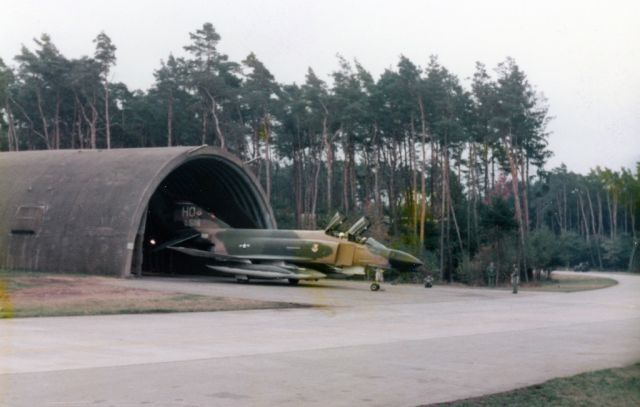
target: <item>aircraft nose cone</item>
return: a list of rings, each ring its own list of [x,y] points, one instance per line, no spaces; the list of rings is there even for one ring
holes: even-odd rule
[[[391,250],[389,259],[392,264],[404,266],[405,267],[410,266],[414,267],[423,265],[422,261],[410,254],[402,251],[396,250]]]

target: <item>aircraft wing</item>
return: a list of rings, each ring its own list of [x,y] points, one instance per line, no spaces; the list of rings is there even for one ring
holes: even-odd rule
[[[177,246],[167,248],[190,256],[211,260],[211,264],[206,264],[206,267],[223,274],[227,274],[235,276],[243,276],[264,279],[312,280],[325,278],[326,274],[313,270],[296,266],[282,262],[274,263],[253,263],[248,259],[227,255],[217,254],[209,251]]]
[[[216,264],[214,265],[207,265],[208,268],[221,273],[236,276],[244,276],[262,279],[277,279],[300,280],[315,280],[325,278],[325,274],[313,270],[297,268],[296,272],[284,267],[267,264],[240,264],[236,265]]]
[[[219,254],[209,251],[197,249],[178,246],[170,246],[172,247],[167,247],[168,249],[182,253],[190,256],[197,257],[219,261],[233,262],[244,263],[249,263],[248,260],[238,258],[234,256],[224,255]]]
[[[201,236],[200,232],[188,232],[168,241],[165,242],[153,248],[153,252],[157,252],[164,249],[168,248],[170,249],[174,249],[176,244],[183,243]]]

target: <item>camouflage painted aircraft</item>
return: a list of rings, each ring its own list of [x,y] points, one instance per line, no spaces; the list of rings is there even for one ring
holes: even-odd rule
[[[405,252],[388,248],[372,238],[362,236],[371,223],[363,217],[344,232],[337,231],[346,219],[337,213],[324,230],[235,229],[211,213],[189,202],[177,202],[173,221],[184,225],[184,233],[155,247],[154,251],[168,249],[203,260],[208,268],[222,274],[233,276],[239,281],[247,282],[251,279],[285,279],[294,286],[301,280],[318,280],[326,277],[328,273],[337,273],[350,276],[364,275],[369,269],[379,276],[385,270],[394,269],[413,272],[423,265],[420,260]],[[377,278],[370,287],[374,292],[380,288]]]

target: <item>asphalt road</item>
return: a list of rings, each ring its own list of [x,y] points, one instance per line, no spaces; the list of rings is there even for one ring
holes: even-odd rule
[[[128,286],[149,287],[200,294],[317,304],[319,308],[202,313],[20,319],[0,321],[0,406],[298,406],[412,406],[494,393],[586,371],[626,365],[640,361],[640,277],[613,273],[619,284],[605,289],[567,294],[522,292],[442,287],[386,286],[384,292],[372,293],[364,283],[328,282],[296,287],[270,284],[240,285],[196,279],[147,278],[117,282]]]

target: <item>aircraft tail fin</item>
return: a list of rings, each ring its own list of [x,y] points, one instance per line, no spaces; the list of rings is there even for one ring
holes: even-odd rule
[[[174,217],[174,221],[181,224],[186,227],[195,228],[203,226],[225,229],[232,228],[227,223],[210,212],[189,201],[179,201],[175,203]]]

